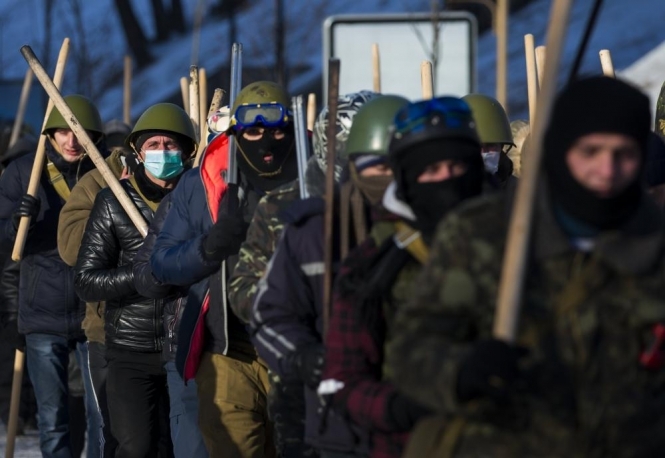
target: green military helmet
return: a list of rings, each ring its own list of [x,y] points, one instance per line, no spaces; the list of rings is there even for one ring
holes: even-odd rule
[[[92,141],[96,141],[104,136],[103,125],[99,112],[90,99],[81,95],[74,94],[63,97],[65,101],[82,127],[87,131],[97,135]],[[71,129],[65,120],[61,113],[54,107],[50,113],[43,130],[42,134],[50,135],[54,129]]]
[[[346,159],[357,154],[370,154],[387,156],[390,139],[390,129],[393,124],[396,113],[409,102],[406,98],[395,95],[381,95],[365,103],[354,117],[346,145],[346,149],[341,152],[341,156]]]
[[[476,124],[476,128],[482,144],[514,144],[510,123],[505,111],[499,102],[495,99],[489,96],[481,94],[469,94],[461,98],[470,106]]]
[[[138,137],[143,133],[154,131],[159,131],[170,132],[186,138],[192,142],[191,151],[185,151],[187,145],[183,145],[183,153],[190,154],[197,149],[198,144],[194,127],[187,113],[180,106],[170,103],[158,103],[148,108],[140,117],[137,121],[132,131],[127,137],[125,141],[126,145],[136,151],[135,144]]]
[[[239,106],[246,105],[273,104],[278,104],[283,107],[282,120],[287,123],[290,119],[290,114],[289,110],[290,104],[290,99],[288,94],[283,87],[274,82],[268,81],[259,81],[248,84],[237,95],[233,103],[231,110],[230,128],[237,124],[236,114]]]

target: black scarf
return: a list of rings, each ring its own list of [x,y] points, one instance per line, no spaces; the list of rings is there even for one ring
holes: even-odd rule
[[[151,181],[146,175],[143,163],[140,163],[136,168],[133,175],[141,193],[149,200],[156,203],[160,202],[172,189],[163,188]]]

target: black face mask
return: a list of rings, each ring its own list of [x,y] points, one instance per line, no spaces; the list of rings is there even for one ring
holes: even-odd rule
[[[463,175],[437,182],[423,183],[412,182],[407,184],[405,194],[406,201],[413,211],[416,217],[415,227],[421,231],[425,240],[430,241],[439,222],[447,213],[461,202],[466,199],[480,195],[482,191],[483,175],[483,168],[482,161],[478,160],[475,167],[470,166]]]
[[[240,170],[246,177],[250,184],[261,191],[268,191],[297,178],[297,160],[295,152],[295,141],[293,132],[287,131],[282,139],[274,139],[272,135],[266,133],[261,139],[252,141],[246,139],[240,133],[236,137],[238,148],[238,166]]]
[[[570,216],[577,220],[588,224],[599,230],[607,230],[616,229],[628,220],[637,209],[639,205],[644,192],[639,179],[635,179],[628,187],[617,196],[606,198],[599,197],[579,183],[571,174],[567,166],[563,165],[556,167],[550,167],[546,168],[549,187],[550,199]]]

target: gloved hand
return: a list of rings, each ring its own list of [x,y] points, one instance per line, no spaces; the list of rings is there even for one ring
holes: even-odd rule
[[[317,344],[313,345],[307,345],[299,348],[290,355],[291,362],[299,378],[309,387],[313,389],[317,388],[321,379],[324,363],[324,357],[325,351],[323,345]]]
[[[6,312],[4,313],[0,313],[0,341],[4,342],[12,346],[12,348],[25,352],[25,336],[18,333],[17,314],[12,312]]]
[[[457,382],[457,398],[463,402],[482,397],[488,397],[500,404],[505,404],[509,402],[518,385],[522,381],[518,363],[526,354],[526,349],[510,345],[502,341],[494,339],[489,339],[477,343],[469,355],[461,363],[458,371]]]
[[[396,432],[409,431],[413,428],[420,419],[433,413],[428,409],[400,393],[396,393],[388,399],[386,413],[387,417],[387,422],[392,425]]]
[[[216,223],[210,229],[203,241],[203,251],[206,258],[210,261],[216,261],[221,262],[229,256],[235,255],[239,252],[240,246],[246,236],[248,225],[240,216],[223,214],[220,214]]]
[[[17,210],[13,213],[12,218],[15,230],[17,229],[21,218],[27,216],[31,217],[33,223],[39,213],[41,202],[38,197],[34,197],[26,193],[22,198],[19,206]]]

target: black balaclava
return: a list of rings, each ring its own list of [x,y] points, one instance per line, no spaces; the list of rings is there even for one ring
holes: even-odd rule
[[[482,191],[484,175],[484,166],[482,158],[480,145],[466,139],[445,138],[443,139],[432,139],[416,145],[410,148],[407,154],[403,154],[398,167],[402,170],[401,177],[397,184],[400,195],[411,208],[417,219],[415,225],[422,233],[427,241],[432,236],[438,223],[445,214],[465,199],[479,195]],[[418,177],[425,169],[429,165],[444,160],[458,160],[467,164],[467,170],[463,175],[436,182],[424,183],[417,183]]]
[[[293,128],[290,126],[284,130],[285,134],[284,138],[277,140],[271,135],[268,128],[261,139],[253,141],[244,138],[241,130],[235,134],[238,148],[237,160],[239,169],[253,187],[260,191],[266,192],[296,179],[298,175],[294,133]]]
[[[556,101],[544,139],[544,158],[545,174],[549,185],[550,197],[555,207],[576,220],[600,230],[617,229],[636,211],[644,192],[640,173],[630,185],[618,195],[602,199],[578,182],[572,175],[566,163],[566,154],[577,140],[586,135],[596,133],[622,134],[636,139],[642,153],[642,168],[644,164],[650,127],[650,112],[649,99],[635,88],[617,79],[601,76],[576,81],[563,90]]]

